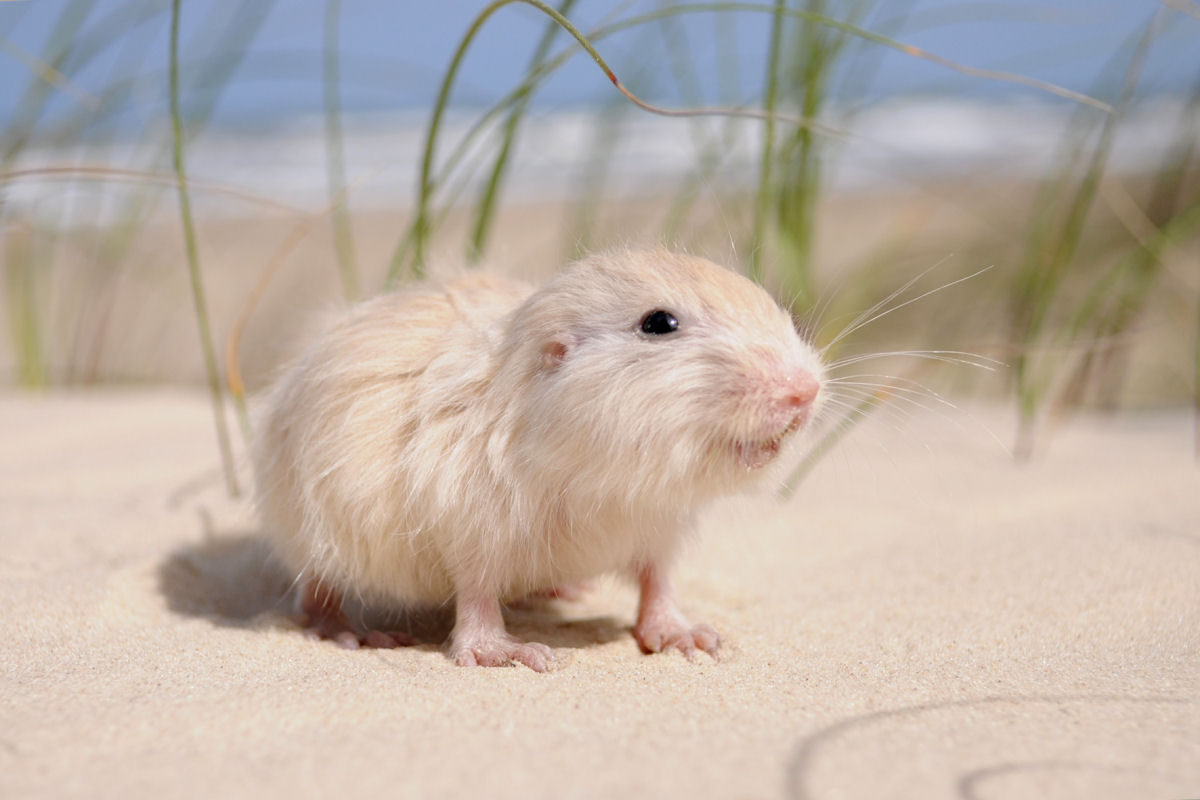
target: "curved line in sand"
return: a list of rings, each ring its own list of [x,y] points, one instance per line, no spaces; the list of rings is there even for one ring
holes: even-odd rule
[[[1070,703],[1109,703],[1195,705],[1196,701],[1190,698],[1166,696],[1154,696],[1090,695],[1082,694],[1054,696],[996,696],[917,705],[862,714],[842,719],[802,738],[786,770],[786,795],[795,800],[814,800],[814,795],[805,787],[806,778],[819,754],[826,746],[849,732],[886,721],[911,717],[938,711],[998,705],[1058,705]],[[975,771],[986,775],[988,768]],[[968,772],[963,778],[969,778],[974,773]]]

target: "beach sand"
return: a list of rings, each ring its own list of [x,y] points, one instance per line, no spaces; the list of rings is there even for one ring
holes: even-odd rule
[[[617,581],[603,581],[583,600],[512,611],[510,628],[554,647],[559,667],[540,676],[524,668],[466,669],[454,667],[435,644],[390,651],[347,651],[303,638],[278,599],[286,582],[261,555],[247,501],[227,499],[219,479],[210,412],[198,389],[0,395],[0,793],[6,797],[678,797],[797,798],[1200,797],[1200,473],[1192,456],[1192,417],[1181,411],[1107,417],[1079,416],[1061,429],[1034,463],[1018,467],[995,439],[1010,441],[1013,420],[998,407],[878,413],[821,462],[788,503],[736,500],[711,508],[677,573],[686,612],[717,626],[724,638],[721,660],[641,655],[630,634],[635,595]]]

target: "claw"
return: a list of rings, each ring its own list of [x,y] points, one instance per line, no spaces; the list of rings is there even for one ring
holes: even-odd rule
[[[471,643],[455,642],[452,653],[456,664],[460,666],[504,666],[512,663],[521,664],[539,673],[546,672],[554,662],[554,656],[549,647],[539,643],[523,642],[507,637]]]
[[[457,665],[464,666],[501,666],[513,663],[523,664],[536,672],[545,672],[554,661],[552,650],[543,644],[521,641],[510,635],[505,630],[498,599],[494,593],[484,590],[461,590],[456,597],[456,623],[451,635],[450,654]]]
[[[690,661],[694,662],[696,650],[703,651],[714,659],[718,659],[719,638],[715,630],[704,624],[692,626],[682,619],[652,619],[640,621],[634,630],[634,636],[645,653],[658,653],[673,649],[677,650]]]
[[[392,648],[417,644],[417,640],[403,632],[384,632],[373,630],[361,633],[351,623],[342,610],[340,595],[317,579],[307,584],[302,599],[302,608],[306,617],[304,636],[315,641],[328,640],[347,650],[356,650],[361,647],[376,648]]]
[[[665,575],[655,565],[647,565],[638,572],[641,592],[637,622],[632,632],[645,653],[656,653],[671,649],[679,650],[689,661],[694,661],[695,649],[700,649],[716,659],[719,646],[719,636],[712,626],[705,624],[691,625],[679,610]]]

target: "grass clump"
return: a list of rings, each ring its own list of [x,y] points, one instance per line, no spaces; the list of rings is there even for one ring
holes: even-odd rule
[[[1172,325],[1186,324],[1198,341],[1187,370],[1200,416],[1200,323],[1184,299],[1195,297],[1194,278],[1173,268],[1180,249],[1200,236],[1200,173],[1194,134],[1200,85],[1178,124],[1177,140],[1152,176],[1138,181],[1114,173],[1109,162],[1114,140],[1141,100],[1139,75],[1169,12],[1163,11],[1114,56],[1108,75],[1086,94],[1020,74],[959,63],[907,43],[907,4],[786,0],[767,2],[667,2],[629,14],[624,6],[586,32],[572,23],[576,0],[494,0],[465,26],[428,114],[416,196],[386,268],[385,286],[425,275],[431,246],[453,220],[469,264],[489,257],[522,130],[530,124],[537,92],[572,57],[591,58],[597,82],[615,89],[591,120],[592,149],[562,235],[566,255],[631,239],[630,230],[605,222],[604,213],[618,206],[609,180],[628,120],[640,112],[676,117],[696,143],[696,163],[677,185],[664,187],[638,233],[687,244],[706,236],[736,244],[743,270],[789,301],[799,316],[842,318],[899,286],[955,248],[961,251],[943,284],[993,263],[994,270],[961,290],[1008,297],[1003,318],[972,316],[961,300],[931,296],[914,316],[906,306],[846,339],[818,332],[830,359],[852,363],[866,349],[946,350],[964,336],[1012,363],[1011,388],[1022,424],[1017,451],[1028,456],[1042,432],[1041,421],[1083,404],[1118,405],[1128,381],[1130,345],[1154,310],[1169,304]],[[905,214],[870,248],[842,266],[837,282],[822,269],[832,156],[854,132],[855,113],[870,105],[867,91],[884,52],[897,52],[975,81],[997,81],[1077,106],[1050,174],[1042,180],[1026,221],[982,233],[923,238],[920,212]],[[233,488],[231,454],[190,196],[204,187],[187,176],[187,152],[260,30],[270,3],[241,6],[202,28],[186,49],[203,57],[180,62],[179,6],[136,0],[101,10],[82,0],[69,0],[33,66],[28,84],[3,135],[3,181],[19,180],[16,164],[37,136],[68,141],[113,114],[147,85],[167,86],[171,135],[147,133],[138,151],[145,164],[124,176],[142,184],[111,225],[95,233],[96,284],[113,292],[129,251],[160,203],[164,179],[176,189],[188,278],[222,456]],[[329,206],[303,216],[263,272],[269,277],[312,229],[327,216],[338,284],[346,299],[372,292],[372,266],[355,235],[347,175],[342,86],[342,4],[327,0],[318,54]],[[1,210],[6,298],[18,383],[34,387],[62,378],[51,366],[61,349],[52,336],[46,289],[68,233]],[[515,86],[478,114],[459,140],[446,147],[444,125],[466,56],[494,14],[515,3],[534,8],[545,24],[527,53],[512,54],[527,65]],[[124,48],[121,63],[134,66],[146,57],[144,42],[165,21],[171,45],[167,74],[120,75],[92,96],[73,85],[78,71],[113,48]],[[745,94],[736,67],[734,26],[745,21],[761,26],[761,92]],[[846,424],[912,390],[916,367],[862,393],[846,409]],[[720,46],[715,78],[698,60],[683,23],[699,16],[711,18]],[[234,326],[225,367],[247,438],[250,432],[237,360],[245,314]],[[730,154],[749,130],[755,152],[748,179],[726,183]],[[69,92],[79,102],[57,127],[38,132],[54,91]],[[612,36],[637,30],[637,56],[610,63],[602,51]],[[664,85],[661,76],[670,76],[681,106],[651,102]],[[104,336],[98,333],[82,358],[95,362]],[[105,331],[112,319],[101,312],[90,325]],[[924,182],[912,194],[941,191]],[[70,368],[65,374],[87,376],[95,370]],[[646,219],[662,220],[660,229],[647,231]]]
[[[181,10],[181,0],[172,0],[169,65],[170,111],[172,124],[173,164],[176,176],[185,251],[195,313],[209,386],[215,426],[227,488],[230,494],[236,496],[239,491],[225,416],[223,397],[200,266],[184,161],[184,141],[179,88],[179,29]]]

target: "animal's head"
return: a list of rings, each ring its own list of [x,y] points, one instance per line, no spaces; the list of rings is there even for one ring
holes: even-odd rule
[[[504,347],[508,361],[523,372],[518,440],[522,460],[532,469],[559,476],[574,489],[625,503],[682,507],[736,489],[759,476],[791,436],[813,417],[820,399],[821,366],[815,352],[799,337],[790,318],[759,285],[706,260],[659,249],[611,253],[589,257],[571,266],[528,299],[511,318]]]

